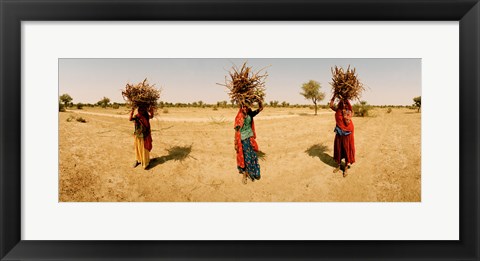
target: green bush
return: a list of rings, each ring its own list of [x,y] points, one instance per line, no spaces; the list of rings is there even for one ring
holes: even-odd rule
[[[361,117],[365,117],[369,116],[369,111],[370,111],[372,107],[369,105],[368,105],[366,101],[360,101],[362,102],[353,105],[352,107],[354,114],[354,116]]]
[[[76,105],[77,109],[83,109],[83,106],[85,106],[81,103],[77,103]]]

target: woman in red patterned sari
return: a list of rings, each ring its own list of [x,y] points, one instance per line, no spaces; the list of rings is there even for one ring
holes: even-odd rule
[[[330,108],[335,111],[335,116],[336,126],[334,132],[336,133],[334,143],[334,159],[339,166],[335,169],[334,168],[334,173],[339,172],[341,165],[341,160],[345,158],[345,166],[343,174],[343,177],[346,177],[351,164],[355,162],[354,128],[353,120],[351,119],[353,115],[351,103],[347,99],[340,99],[337,105],[334,104],[336,96],[334,95],[330,102]]]
[[[263,109],[262,103],[259,103],[259,109],[254,111],[250,108],[244,105],[240,107],[234,122],[235,135],[234,140],[234,146],[236,151],[237,167],[239,173],[243,175],[242,183],[247,184],[247,178],[250,178],[252,181],[260,179],[260,167],[257,154],[258,150],[258,146],[255,139],[256,139],[255,127],[253,118]]]

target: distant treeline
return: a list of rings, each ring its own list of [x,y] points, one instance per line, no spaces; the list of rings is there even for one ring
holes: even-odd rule
[[[93,104],[89,103],[73,103],[73,99],[69,94],[64,94],[59,97],[59,111],[65,111],[65,108],[72,108],[81,109],[84,107],[97,107],[118,109],[121,107],[127,107],[127,103],[110,102],[110,98],[104,97],[98,102]],[[236,108],[239,106],[232,101],[229,102],[225,100],[217,102],[213,104],[206,103],[201,100],[189,103],[175,103],[162,101],[158,102],[157,107],[161,109],[164,108],[191,108],[189,107],[198,108],[213,108],[215,111],[219,108]],[[282,102],[275,100],[264,103],[264,107],[283,108],[306,108],[315,109],[316,106],[322,109],[328,109],[330,104],[319,104],[315,105],[301,104],[291,104],[285,101]],[[420,109],[421,103],[421,97],[415,97],[414,99],[415,103],[411,105],[369,105],[365,100],[355,104],[361,108],[367,109],[367,108],[399,108]]]
[[[211,104],[200,102],[183,103],[159,102],[157,108],[165,108],[163,107],[171,108],[187,108],[191,107],[196,108],[238,108],[238,105],[229,103],[222,102],[218,102],[215,104]],[[102,104],[94,103],[96,104],[86,103],[76,103],[60,104],[63,106],[69,108],[74,108],[81,109],[84,107],[94,107],[111,108],[118,109],[121,107],[127,107],[127,103],[120,103],[114,102],[112,103]],[[302,104],[291,104],[286,102],[270,101],[272,102],[265,103],[263,107],[284,108],[309,108],[314,109],[314,105]],[[417,107],[410,105],[369,105],[373,108],[402,108],[417,109]],[[326,109],[330,108],[328,104],[318,105],[319,108]]]

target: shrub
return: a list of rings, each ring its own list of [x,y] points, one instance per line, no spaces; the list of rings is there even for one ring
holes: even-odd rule
[[[86,119],[85,119],[81,117],[76,117],[72,115],[70,116],[65,120],[68,122],[72,122],[70,121],[77,120],[75,121],[85,123],[87,122]]]
[[[112,107],[114,109],[119,109],[120,105],[119,107],[119,104],[113,104]]]
[[[391,113],[392,111],[391,107],[390,109],[389,107],[387,110],[387,113]]]
[[[163,113],[169,113],[169,112],[168,108],[164,108],[163,111]]]
[[[218,107],[215,105],[213,108],[214,111],[218,111]]]
[[[66,111],[65,108],[64,104],[60,103],[59,104],[59,112],[65,112]]]
[[[352,107],[352,108],[354,112],[354,116],[362,117],[366,117],[369,116],[369,111],[370,111],[372,107],[369,105],[368,105],[366,101],[362,101],[358,104],[354,104]]]
[[[83,109],[83,106],[85,106],[81,103],[77,103],[76,105],[77,109]]]

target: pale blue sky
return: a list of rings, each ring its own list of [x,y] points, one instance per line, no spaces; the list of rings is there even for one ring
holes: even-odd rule
[[[127,83],[137,83],[146,78],[157,86],[162,88],[161,100],[167,102],[178,102],[189,103],[200,100],[207,103],[213,103],[224,100],[229,101],[226,87],[215,84],[223,82],[233,64],[240,66],[245,61],[256,70],[266,67],[269,75],[266,81],[267,94],[266,101],[277,100],[281,102],[286,101],[292,104],[310,104],[311,102],[300,95],[302,83],[312,80],[320,82],[322,91],[326,93],[326,98],[320,104],[326,103],[331,95],[331,73],[330,68],[336,65],[345,67],[349,65],[356,68],[359,77],[366,87],[362,99],[373,105],[412,105],[414,96],[421,96],[421,59],[323,59],[319,58],[299,59],[283,58],[213,59],[209,58],[201,59],[150,59],[59,59],[59,95],[66,93],[71,95],[74,103],[95,103],[106,96],[113,102],[124,102],[120,92]]]

